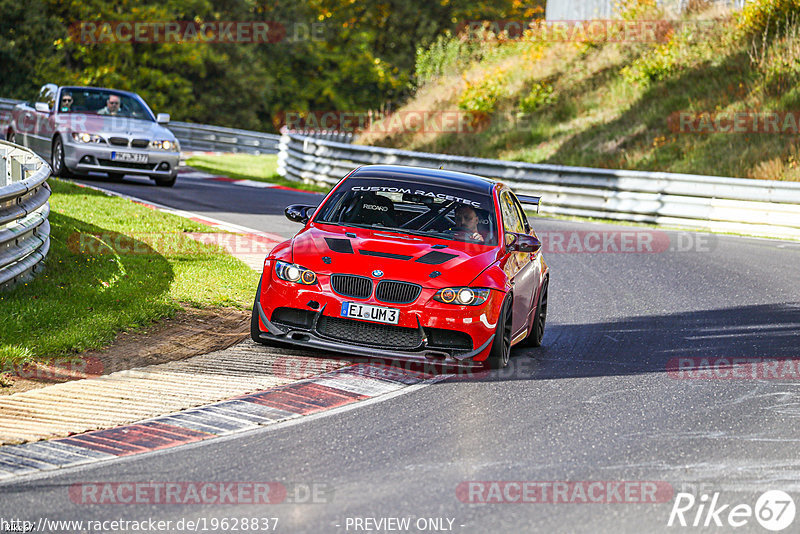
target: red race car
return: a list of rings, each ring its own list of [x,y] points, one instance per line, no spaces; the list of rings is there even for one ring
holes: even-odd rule
[[[276,246],[267,257],[256,294],[251,325],[252,340],[267,345],[291,344],[371,357],[436,360],[460,365],[506,367],[513,344],[541,345],[546,321],[549,272],[540,252],[541,245],[527,219],[519,201],[538,204],[538,198],[517,196],[504,184],[470,174],[415,167],[380,165],[359,167],[341,180],[318,206],[293,205],[286,208],[286,217],[306,225],[295,237]]]

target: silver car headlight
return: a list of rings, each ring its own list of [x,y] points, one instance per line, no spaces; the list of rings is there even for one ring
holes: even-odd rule
[[[101,143],[105,144],[107,142],[100,136],[95,134],[91,134],[86,132],[72,132],[72,136],[73,140],[78,142],[85,143]]]
[[[179,151],[179,145],[177,141],[165,140],[153,140],[150,144],[150,148],[155,149],[169,151]]]

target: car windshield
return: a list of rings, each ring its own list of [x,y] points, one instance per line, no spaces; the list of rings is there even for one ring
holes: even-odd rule
[[[62,113],[73,113],[106,115],[154,121],[156,120],[151,113],[139,100],[128,95],[109,90],[85,88],[64,88],[61,92],[58,110]]]
[[[387,179],[367,178],[349,179],[339,187],[321,208],[314,222],[388,230],[413,235],[428,236],[451,240],[492,245],[497,244],[497,229],[493,198],[487,194],[423,183]]]

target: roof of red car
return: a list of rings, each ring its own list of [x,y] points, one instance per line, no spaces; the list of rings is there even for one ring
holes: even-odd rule
[[[430,184],[483,193],[490,194],[497,182],[476,175],[448,170],[396,165],[371,165],[359,167],[349,176],[355,178],[367,178],[403,180]]]

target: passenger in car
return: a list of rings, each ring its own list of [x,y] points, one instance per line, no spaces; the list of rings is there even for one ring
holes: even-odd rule
[[[111,94],[109,96],[105,107],[101,108],[97,113],[100,115],[118,115],[120,110],[120,96]]]

